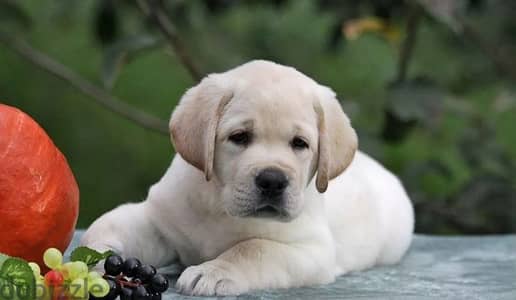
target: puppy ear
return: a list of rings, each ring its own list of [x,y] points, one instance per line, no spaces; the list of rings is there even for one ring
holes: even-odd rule
[[[226,105],[232,98],[233,94],[224,90],[218,83],[215,75],[210,75],[204,79],[196,86],[188,90],[183,96],[173,113],[169,124],[169,128],[171,133],[171,139],[177,153],[186,161],[203,172],[207,181],[212,178],[216,138],[218,123]]]
[[[325,192],[328,186],[328,182],[343,172],[350,164],[358,147],[358,138],[340,104],[336,98],[334,92],[328,88],[322,87],[318,102],[315,103],[314,108],[318,116],[319,140],[318,158],[316,184],[317,190],[321,193]]]

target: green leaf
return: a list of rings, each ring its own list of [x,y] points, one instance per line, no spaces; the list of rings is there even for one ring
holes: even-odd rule
[[[410,81],[394,85],[389,88],[387,98],[387,104],[389,109],[399,120],[406,121],[418,121],[430,128],[435,127],[440,121],[443,111],[443,106],[445,95],[442,90],[430,81],[423,79],[415,79]]]
[[[161,45],[162,39],[153,36],[145,35],[137,35],[133,36],[127,37],[115,43],[106,49],[103,59],[102,66],[102,82],[106,88],[111,89],[115,82],[121,68],[126,63],[137,54],[145,50],[151,49]]]
[[[7,258],[3,263],[0,269],[0,299],[18,300],[31,300],[34,298],[35,288],[35,278],[32,270],[26,261],[16,258]]]
[[[114,254],[114,252],[112,251],[107,251],[103,253],[101,253],[93,249],[91,249],[87,247],[77,247],[71,254],[71,261],[81,261],[87,264],[89,266],[87,267],[92,267],[96,266],[99,262],[110,256]]]

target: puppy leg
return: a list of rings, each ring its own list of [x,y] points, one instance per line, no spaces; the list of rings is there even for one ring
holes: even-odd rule
[[[176,258],[176,253],[165,241],[161,234],[151,222],[152,218],[148,213],[145,203],[140,203],[136,204],[128,204],[122,205],[102,216],[94,222],[83,236],[80,244],[100,251],[111,250],[125,257],[136,257],[142,260],[142,262],[158,267],[166,265]]]
[[[301,244],[293,245],[284,244],[270,240],[258,239],[251,239],[238,244],[228,250],[215,259],[196,266],[189,267],[181,274],[175,286],[182,294],[207,296],[236,295],[258,289],[285,288],[297,286],[329,283],[334,280],[335,268],[335,254],[331,247],[324,247],[315,244],[305,245]]]

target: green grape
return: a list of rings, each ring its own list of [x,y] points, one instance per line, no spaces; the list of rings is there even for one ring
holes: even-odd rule
[[[29,262],[28,264],[29,266],[32,270],[34,274],[35,278],[39,278],[40,274],[41,274],[41,270],[38,264],[33,262]]]
[[[84,278],[75,278],[71,283],[68,289],[69,294],[72,296],[72,299],[86,299],[88,298],[88,294],[86,288],[86,279]]]
[[[61,252],[58,249],[54,248],[50,248],[45,251],[43,258],[45,265],[49,267],[51,269],[58,269],[62,264],[63,257]]]
[[[67,262],[61,266],[60,270],[63,275],[64,279],[67,280],[72,279],[71,274],[72,276],[72,268],[73,262]]]
[[[88,276],[88,268],[86,264],[83,262],[77,261],[75,262],[70,262],[66,263],[63,265],[64,273],[66,273],[67,280],[68,279],[73,280],[79,278],[84,278]]]
[[[37,300],[45,300],[50,299],[50,291],[48,287],[46,285],[43,276],[40,275],[36,277],[36,287],[35,291],[36,297]]]
[[[89,272],[87,278],[88,282],[92,282],[93,280],[97,278],[101,278],[103,276],[99,273],[94,271],[90,271],[92,272]]]
[[[75,262],[74,263],[73,268],[75,272],[76,276],[75,278],[86,278],[88,275],[89,270],[87,264],[81,261],[77,261]]]
[[[91,295],[97,298],[101,298],[105,296],[109,293],[110,289],[110,287],[107,281],[101,277],[96,277],[98,278],[94,278],[90,283],[89,281],[89,291]]]

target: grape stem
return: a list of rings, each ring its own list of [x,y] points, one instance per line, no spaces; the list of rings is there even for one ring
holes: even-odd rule
[[[105,279],[109,279],[113,280],[117,283],[122,287],[128,286],[129,287],[137,287],[142,285],[145,286],[143,283],[136,283],[128,281],[128,279],[122,275],[120,275],[114,276],[105,274],[103,277]]]

